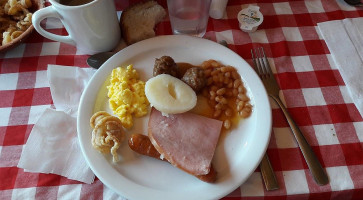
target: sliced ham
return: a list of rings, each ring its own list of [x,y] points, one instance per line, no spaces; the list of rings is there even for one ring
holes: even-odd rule
[[[204,175],[209,173],[212,159],[218,142],[222,125],[222,121],[209,118],[191,113],[186,113],[170,115],[167,117],[162,115],[162,113],[155,109],[152,109],[148,125],[148,135],[152,143],[159,153],[169,161],[173,165],[193,175]]]

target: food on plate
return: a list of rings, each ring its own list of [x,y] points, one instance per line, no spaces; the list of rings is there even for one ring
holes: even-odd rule
[[[177,77],[178,75],[178,67],[174,60],[169,56],[163,56],[155,59],[155,62],[153,70],[153,76],[156,76],[160,74],[168,74],[172,76]]]
[[[232,119],[237,115],[242,118],[246,118],[251,115],[252,109],[252,105],[250,104],[250,100],[246,92],[246,89],[240,76],[236,69],[232,66],[227,66],[222,64],[217,61],[213,60],[209,60],[202,63],[201,67],[204,69],[204,73],[207,80],[206,86],[202,92],[203,96],[209,99],[209,104],[213,109],[213,118],[223,120],[224,122],[223,127],[226,129],[230,129],[232,125]]]
[[[187,84],[196,92],[198,92],[205,87],[206,81],[205,75],[204,74],[204,70],[198,67],[193,67],[189,69],[185,72],[185,73],[181,79],[183,81]]]
[[[223,129],[229,130],[234,124],[237,124],[239,118],[247,118],[252,113],[252,107],[241,77],[236,69],[232,66],[227,66],[215,60],[209,60],[205,61],[199,66],[195,66],[188,63],[177,63],[169,56],[163,56],[155,60],[153,75],[156,76],[160,74],[168,74],[178,78],[188,85],[197,93],[201,92],[206,99],[208,99],[208,103],[213,110],[211,115],[203,113],[204,116],[210,117],[224,121]],[[197,106],[195,106],[194,112],[204,106],[200,96],[197,97]]]
[[[113,111],[119,118],[121,120],[122,126],[128,129],[133,126],[133,115],[136,117],[142,117],[148,113],[148,109],[149,103],[145,95],[145,82],[140,80],[138,72],[134,69],[132,65],[130,65],[125,68],[121,67],[114,68],[111,74],[110,81],[110,85],[107,86],[108,91],[109,103],[110,107]]]
[[[140,154],[144,155],[158,159],[165,161],[166,161],[165,158],[161,157],[161,155],[155,148],[152,144],[148,136],[140,134],[132,134],[129,139],[128,142],[130,148],[134,151]]]
[[[206,82],[203,69],[199,67],[193,67],[189,68],[179,67],[177,63],[175,63],[174,59],[169,56],[163,56],[155,59],[155,62],[153,70],[153,76],[156,76],[160,74],[168,74],[174,77],[179,78],[188,85],[196,92],[199,92],[205,86]]]
[[[155,25],[162,21],[166,14],[166,10],[155,1],[142,1],[142,2],[132,5],[124,10],[121,15],[120,24],[123,37],[126,43],[129,45],[142,40],[150,38],[155,36],[155,32],[154,29]]]
[[[120,146],[121,143],[124,139],[124,133],[122,129],[121,121],[116,117],[112,116],[108,113],[104,111],[99,111],[92,116],[90,120],[90,125],[93,129],[92,134],[92,144],[95,149],[104,154],[111,153],[113,157],[113,162],[117,162],[119,159],[117,154],[117,150]]]
[[[196,93],[192,89],[192,88],[185,83],[179,79],[167,74],[161,74],[150,79],[146,82],[145,89],[145,93],[148,100],[153,107],[165,114],[173,114],[186,112],[192,109],[196,105],[197,99]]]
[[[18,37],[26,30],[31,26],[32,22],[32,14],[29,10],[32,6],[31,0],[4,0],[6,1],[1,1],[0,5],[0,24],[1,24],[0,28],[2,39],[1,45],[5,45],[16,39]]]
[[[148,136],[140,134],[132,134],[129,139],[128,142],[130,148],[134,151],[140,154],[144,155],[158,159],[165,161],[167,161],[166,159],[161,157],[161,155],[155,148],[152,144]],[[209,173],[205,175],[196,175],[197,178],[205,182],[212,183],[216,181],[217,172],[214,169],[212,164]]]
[[[166,159],[173,165],[192,175],[207,175],[210,171],[212,159],[218,142],[222,126],[222,121],[217,120],[205,117],[188,112],[180,114],[170,115],[167,117],[163,116],[158,110],[152,108],[148,124],[148,135],[153,145],[161,155],[161,157]]]
[[[121,127],[131,128],[133,124],[132,114],[139,118],[147,114],[149,103],[153,107],[150,114],[148,125],[148,136],[137,134],[132,135],[129,140],[129,147],[134,151],[141,154],[169,162],[174,166],[206,182],[215,182],[217,172],[213,169],[212,162],[217,144],[221,133],[222,127],[226,130],[231,128],[236,117],[248,117],[252,111],[252,106],[238,71],[234,67],[224,65],[214,60],[205,61],[199,67],[186,63],[175,63],[170,56],[163,56],[156,60],[153,72],[154,76],[145,83],[139,80],[139,75],[132,65],[116,68],[111,72],[110,83],[107,87],[110,107],[118,117],[114,117],[105,112],[96,113],[91,119],[91,126],[95,129],[92,133],[92,142],[95,148],[104,153],[111,151],[116,161],[117,157],[116,152],[122,138],[118,138],[113,133],[123,136]],[[193,109],[196,105],[198,98],[208,100],[203,106],[196,106],[207,108],[211,114],[202,114]],[[111,124],[99,125],[102,121],[109,122]],[[195,93],[201,91],[200,96]]]
[[[148,125],[148,135],[132,134],[128,141],[129,147],[137,153],[165,161],[205,182],[212,183],[216,181],[217,173],[213,167],[212,162],[222,130],[231,129],[232,123],[238,123],[238,118],[246,118],[252,113],[252,106],[238,71],[232,66],[226,66],[214,60],[207,60],[199,66],[195,66],[188,63],[177,63],[169,56],[163,56],[155,60],[153,72],[154,77],[150,78],[146,83],[140,80],[138,72],[130,65],[126,67],[118,67],[113,70],[110,77],[110,83],[107,87],[110,107],[118,118],[103,111],[94,114],[90,121],[91,127],[95,129],[92,132],[92,146],[102,153],[112,153],[114,162],[118,161],[117,151],[124,137],[123,127],[129,129],[134,125],[132,115],[139,117],[147,115],[149,104],[153,107],[150,113]]]

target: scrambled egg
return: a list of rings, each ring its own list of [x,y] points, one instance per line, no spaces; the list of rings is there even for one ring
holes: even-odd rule
[[[130,129],[133,125],[133,121],[132,114],[136,117],[140,117],[146,115],[148,111],[149,103],[146,97],[145,92],[145,82],[139,80],[139,76],[138,72],[134,69],[132,65],[130,65],[125,68],[120,67],[113,69],[110,79],[110,84],[111,85],[107,86],[110,107],[113,111],[119,118],[121,122],[124,127]]]

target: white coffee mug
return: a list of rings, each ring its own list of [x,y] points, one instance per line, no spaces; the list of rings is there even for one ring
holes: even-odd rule
[[[95,53],[109,51],[118,45],[121,37],[121,33],[114,2],[113,0],[94,0],[82,5],[74,6],[63,5],[58,2],[61,0],[48,0],[52,5],[45,8],[41,9],[34,13],[32,20],[33,25],[38,32],[43,36],[49,39],[70,44],[76,46],[82,53],[89,54],[93,54]],[[56,18],[60,19],[69,35],[63,36],[51,33],[43,29],[40,25],[41,21],[47,18]]]

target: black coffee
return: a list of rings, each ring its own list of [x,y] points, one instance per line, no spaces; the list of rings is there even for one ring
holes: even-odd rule
[[[59,3],[63,5],[72,6],[77,6],[89,3],[93,1],[94,0],[60,0]]]

